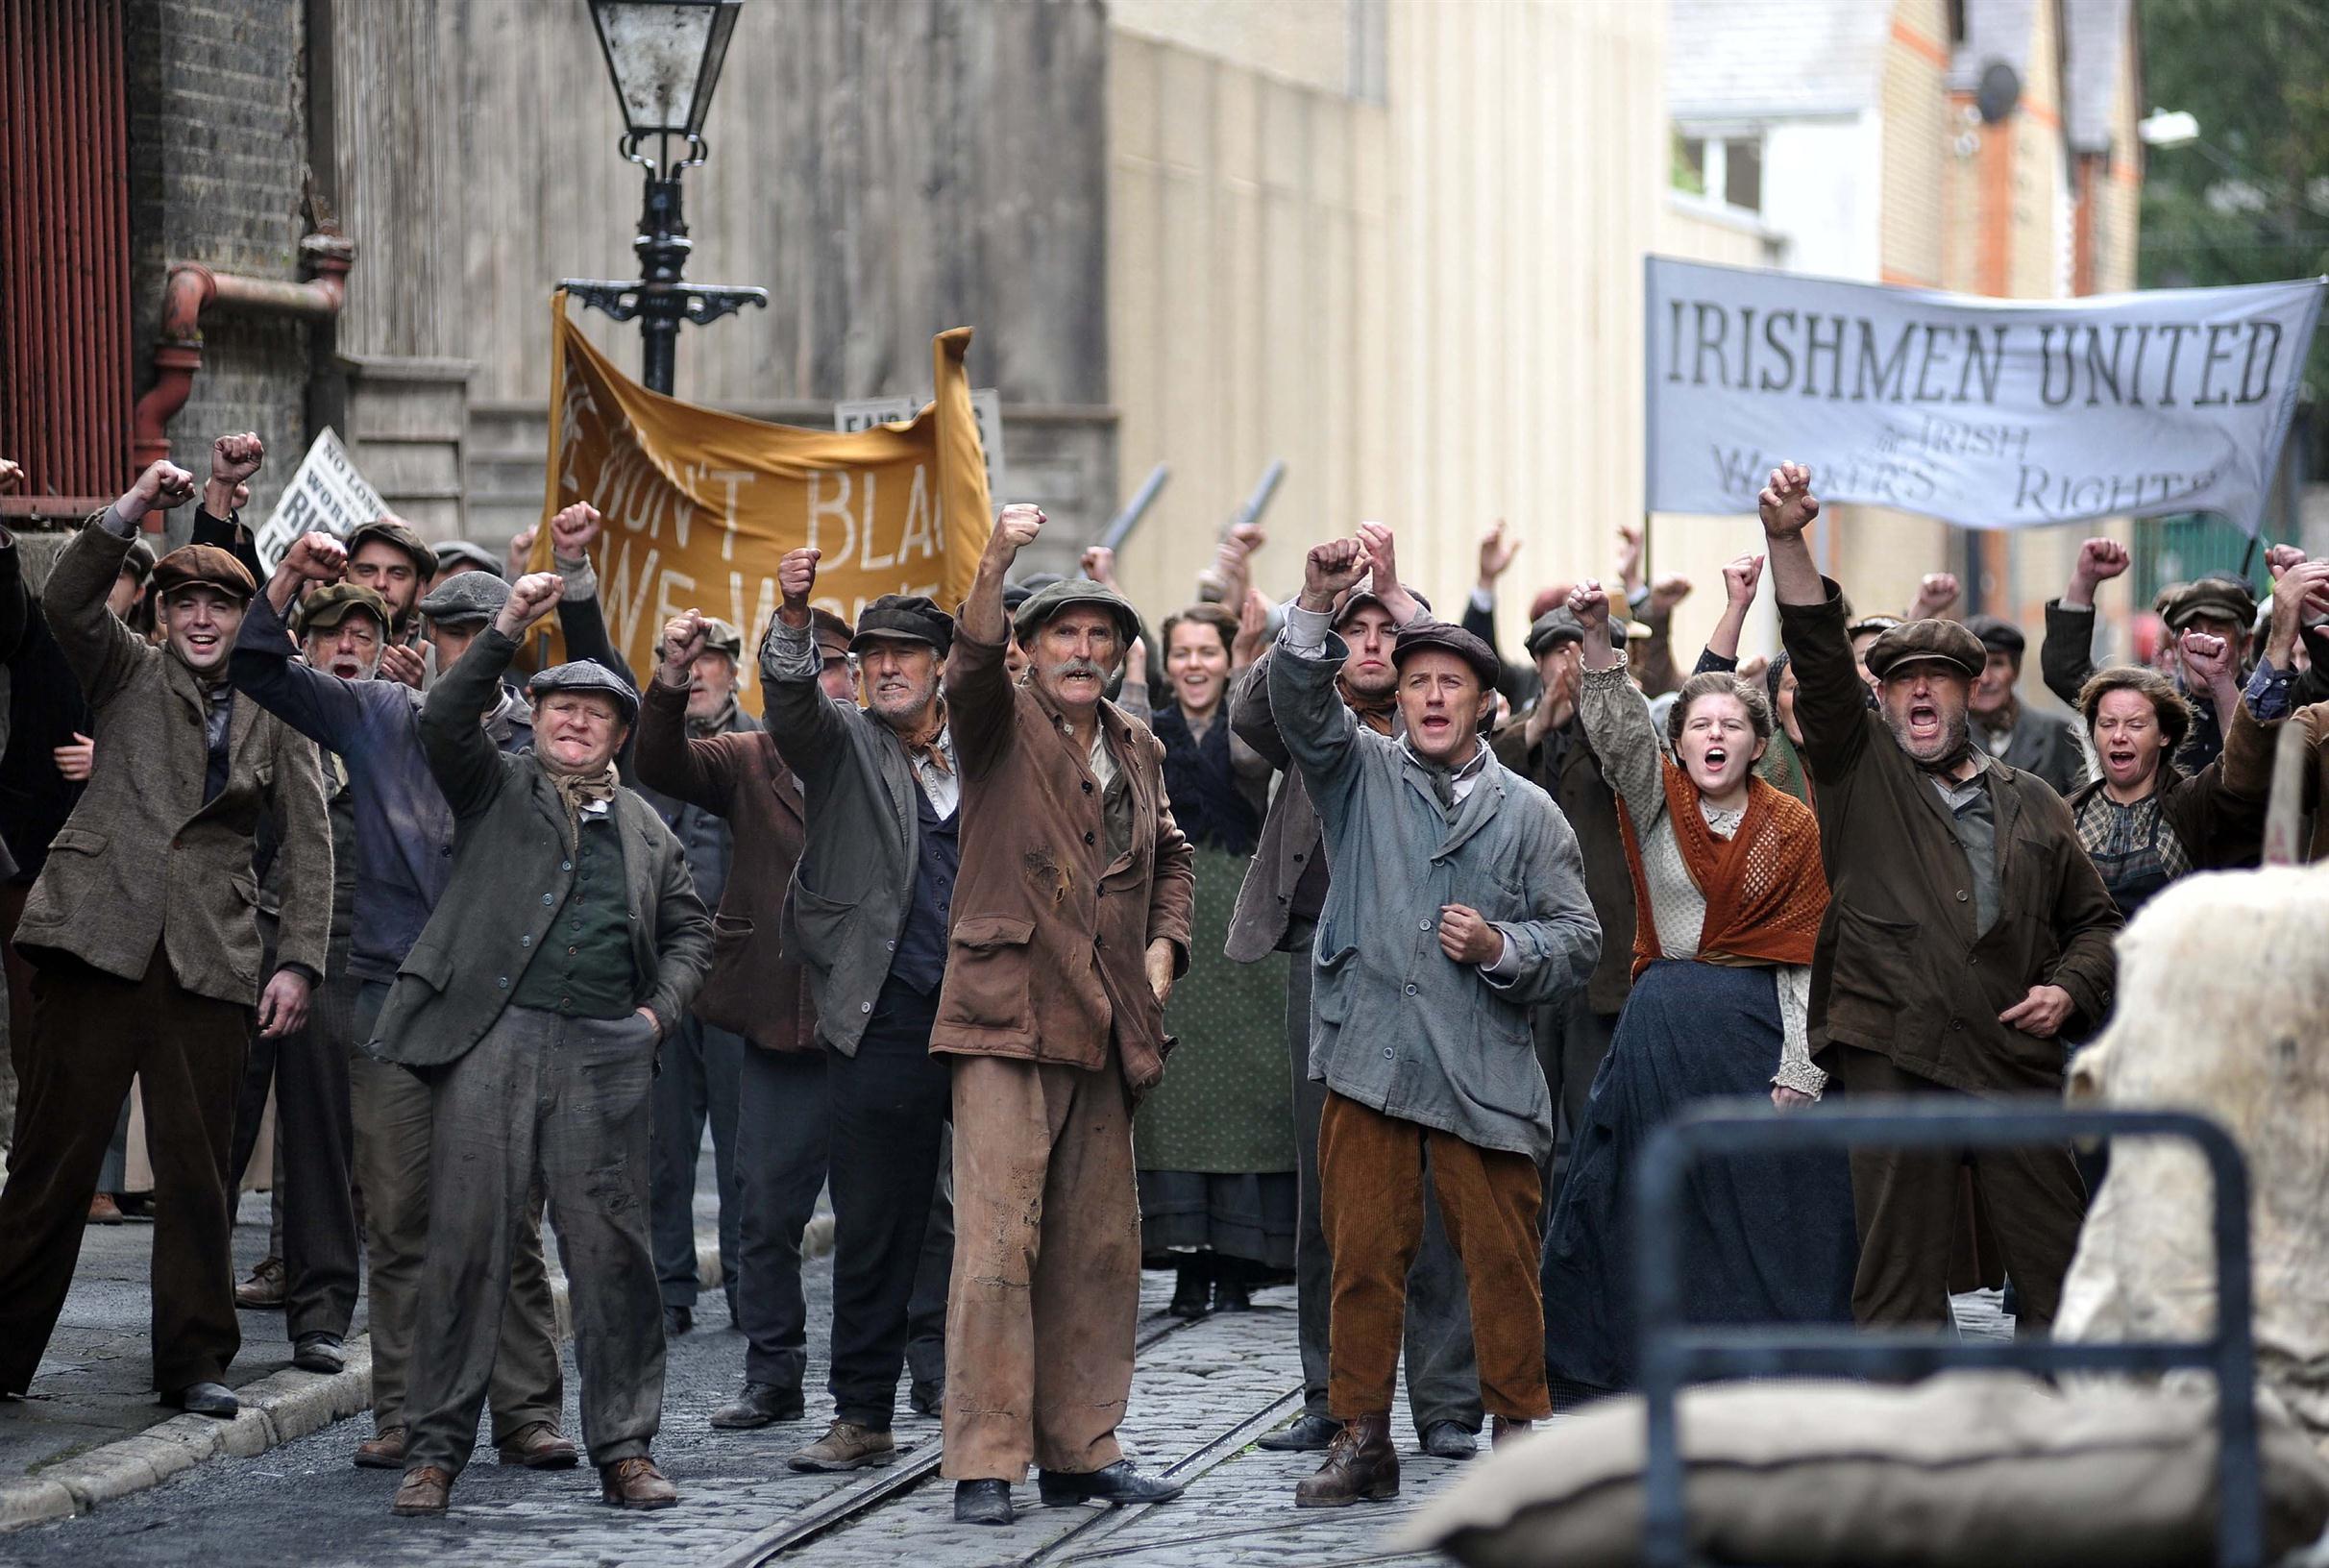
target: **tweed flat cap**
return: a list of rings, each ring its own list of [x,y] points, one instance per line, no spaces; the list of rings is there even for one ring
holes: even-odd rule
[[[389,544],[407,554],[424,582],[433,576],[438,569],[436,550],[408,526],[392,517],[382,517],[361,526],[351,531],[344,543],[351,559],[363,545],[376,540]]]
[[[2023,659],[2026,647],[2026,637],[2020,627],[1999,617],[1984,614],[1971,617],[1964,624],[1981,643],[1987,652],[2004,654],[2018,662]]]
[[[1428,649],[1452,653],[1464,660],[1474,671],[1483,690],[1493,689],[1502,670],[1499,658],[1483,640],[1453,624],[1429,620],[1416,622],[1399,632],[1393,649],[1394,666],[1402,669],[1410,658]]]
[[[474,569],[501,576],[504,572],[503,563],[481,546],[462,539],[439,544],[434,550],[436,569],[440,575],[459,569]]]
[[[732,660],[741,660],[743,648],[743,636],[740,628],[725,620],[707,616],[702,623],[705,635],[703,651],[724,653]]]
[[[858,653],[869,640],[888,639],[919,642],[934,648],[942,660],[949,651],[954,632],[954,620],[926,596],[891,594],[880,596],[862,610],[847,650]]]
[[[142,537],[132,539],[130,549],[122,563],[121,571],[130,574],[141,584],[149,582],[158,561],[154,547]]]
[[[1579,618],[1565,606],[1559,606],[1539,617],[1532,625],[1525,644],[1526,650],[1532,658],[1541,656],[1552,648],[1565,642],[1574,642],[1581,645],[1585,637],[1584,627]]]
[[[350,581],[331,583],[309,595],[300,604],[294,618],[294,628],[302,637],[310,631],[339,626],[350,615],[361,613],[373,615],[385,635],[392,622],[384,599],[372,589]]]
[[[1335,607],[1331,625],[1337,629],[1362,607],[1369,605],[1387,609],[1380,596],[1374,590],[1371,571],[1360,578]],[[1425,596],[1410,588],[1409,595],[1428,617],[1432,607]]]
[[[1986,668],[1987,650],[1978,637],[1964,625],[1948,620],[1926,619],[1900,624],[1882,633],[1868,649],[1866,662],[1871,673],[1879,679],[1887,678],[1894,668],[1920,661],[1941,662],[1970,679],[1978,678]]]
[[[576,660],[552,667],[533,675],[527,685],[528,692],[537,700],[552,694],[565,692],[601,694],[614,700],[625,723],[636,722],[640,699],[635,689],[613,671],[594,660]]]
[[[1091,604],[1108,610],[1116,621],[1122,642],[1128,645],[1141,635],[1144,628],[1137,609],[1121,594],[1091,578],[1056,579],[1033,592],[1013,616],[1014,630],[1022,646],[1027,643],[1035,631],[1067,607]]]
[[[421,614],[437,623],[464,624],[487,621],[498,615],[510,597],[510,585],[498,576],[479,572],[462,573],[434,588],[419,600],[418,608]]]
[[[2200,617],[2235,622],[2244,628],[2253,622],[2258,604],[2253,591],[2244,582],[2223,576],[2206,576],[2186,585],[2166,600],[2160,612],[2170,629],[2182,631]]]
[[[833,612],[812,607],[812,627],[814,640],[821,662],[848,656],[854,632],[847,622]]]
[[[170,551],[155,565],[150,579],[153,591],[161,597],[183,588],[199,585],[217,589],[245,603],[256,594],[256,584],[246,567],[231,552],[219,547],[204,544],[190,544]]]
[[[1882,615],[1872,615],[1851,621],[1847,627],[1847,638],[1855,638],[1864,634],[1885,632],[1903,625],[1898,618]]]

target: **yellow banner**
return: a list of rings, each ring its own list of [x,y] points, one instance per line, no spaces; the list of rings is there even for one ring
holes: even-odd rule
[[[883,593],[925,593],[951,610],[966,596],[993,522],[984,463],[964,360],[972,331],[953,328],[933,340],[935,400],[913,420],[846,434],[766,423],[661,396],[623,375],[575,326],[562,290],[554,294],[549,483],[530,565],[551,569],[550,519],[567,505],[585,501],[601,512],[605,526],[593,555],[611,636],[642,683],[652,677],[663,623],[690,607],[738,625],[746,639],[739,700],[758,713],[756,648],[778,600],[774,573],[782,554],[806,544],[822,551],[815,602],[853,623],[863,605]]]

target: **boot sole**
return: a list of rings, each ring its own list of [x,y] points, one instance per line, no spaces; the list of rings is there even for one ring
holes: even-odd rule
[[[797,1456],[787,1459],[788,1467],[800,1473],[842,1473],[857,1469],[893,1464],[897,1457],[895,1449],[845,1460],[810,1460]]]
[[[640,1511],[651,1511],[674,1507],[678,1499],[674,1497],[651,1500],[637,1500],[602,1495],[602,1502],[610,1507]]]
[[[449,1510],[449,1505],[426,1506],[411,1506],[392,1503],[391,1514],[398,1517],[443,1517]]]
[[[572,1469],[577,1467],[579,1457],[578,1451],[569,1451],[564,1453],[534,1458],[497,1452],[498,1463],[504,1467],[514,1467],[544,1471]]]
[[[394,1470],[401,1471],[406,1467],[403,1454],[392,1456],[369,1456],[359,1453],[351,1457],[354,1467],[380,1470]]]
[[[746,1419],[723,1419],[716,1415],[706,1421],[710,1429],[720,1431],[743,1431],[757,1430],[790,1420],[798,1420],[801,1416],[770,1415]]]
[[[1387,1490],[1376,1489],[1364,1493],[1336,1498],[1315,1498],[1297,1495],[1295,1502],[1296,1507],[1312,1508],[1345,1507],[1362,1502],[1380,1502],[1395,1500],[1399,1495],[1398,1487],[1394,1486]]]

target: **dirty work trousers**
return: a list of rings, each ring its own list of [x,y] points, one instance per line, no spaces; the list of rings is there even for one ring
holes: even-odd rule
[[[1464,1270],[1448,1240],[1435,1197],[1426,1186],[1421,1241],[1408,1278],[1403,1334],[1409,1410],[1418,1437],[1434,1425],[1450,1421],[1476,1434],[1483,1421]],[[1297,1330],[1305,1388],[1305,1414],[1329,1418],[1332,1258],[1323,1223],[1318,1161],[1319,1126],[1329,1090],[1308,1073],[1314,968],[1307,941],[1297,943],[1288,973],[1287,1018],[1296,1126],[1298,1198],[1296,1241]]]
[[[1409,1276],[1423,1235],[1425,1182],[1435,1191],[1448,1236],[1468,1275],[1473,1335],[1483,1409],[1507,1419],[1534,1420],[1551,1415],[1544,1362],[1538,1222],[1541,1190],[1538,1167],[1528,1155],[1479,1148],[1449,1133],[1387,1115],[1329,1090],[1322,1117],[1319,1147],[1323,1220],[1333,1256],[1329,1408],[1339,1420],[1389,1411],[1394,1394]]]
[[[581,1388],[582,1439],[594,1465],[645,1456],[659,1427],[666,1344],[647,1215],[654,1026],[637,1015],[599,1021],[509,1005],[475,1048],[433,1075],[429,1215],[410,1379],[407,1469],[429,1464],[457,1474],[469,1458],[495,1364],[517,1237],[527,1227],[529,1192],[541,1185],[568,1280]]]
[[[356,1181],[364,1195],[375,1433],[404,1428],[424,1252],[429,1230],[429,1161],[432,1120],[430,1087],[405,1067],[358,1054],[348,1065]],[[562,1421],[563,1375],[540,1226],[541,1198],[538,1187],[530,1193],[523,1224],[512,1248],[508,1286],[489,1390],[493,1438],[497,1443],[540,1421],[558,1427]],[[359,1043],[371,1038],[390,988],[386,982],[366,980],[357,997],[355,1037]]]
[[[2042,1334],[2053,1323],[2086,1208],[2087,1192],[2069,1146],[2026,1147],[1981,1151],[1854,1149],[1850,1158],[1860,1258],[1851,1291],[1854,1318],[1863,1325],[1931,1326],[1951,1322],[1949,1281],[1953,1237],[1961,1228],[1962,1168],[1970,1164],[1983,1229],[1998,1246],[2019,1297],[2018,1334]],[[1976,1097],[1903,1071],[1880,1052],[1844,1046],[1833,1053],[1846,1093],[1854,1100],[1876,1095],[1950,1096],[1971,1110],[1980,1104]]]
[[[1122,1458],[1115,1433],[1129,1400],[1139,1306],[1140,1225],[1128,1091],[1114,1052],[1099,1070],[1001,1058],[964,1056],[953,1061],[955,1254],[947,1321],[943,1475],[948,1479],[1023,1481],[1028,1463],[1066,1474],[1096,1471]]]

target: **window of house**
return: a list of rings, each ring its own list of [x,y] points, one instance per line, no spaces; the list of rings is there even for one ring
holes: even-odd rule
[[[1763,148],[1759,134],[1729,135],[1695,135],[1676,127],[1672,135],[1670,184],[1677,190],[1715,200],[1727,207],[1749,212],[1761,211]]]
[[[1762,149],[1759,138],[1728,138],[1723,144],[1725,150],[1724,199],[1728,206],[1758,212],[1761,207]]]
[[[1707,191],[1705,174],[1707,144],[1704,138],[1685,136],[1678,128],[1672,135],[1671,184],[1673,188],[1703,197]]]

